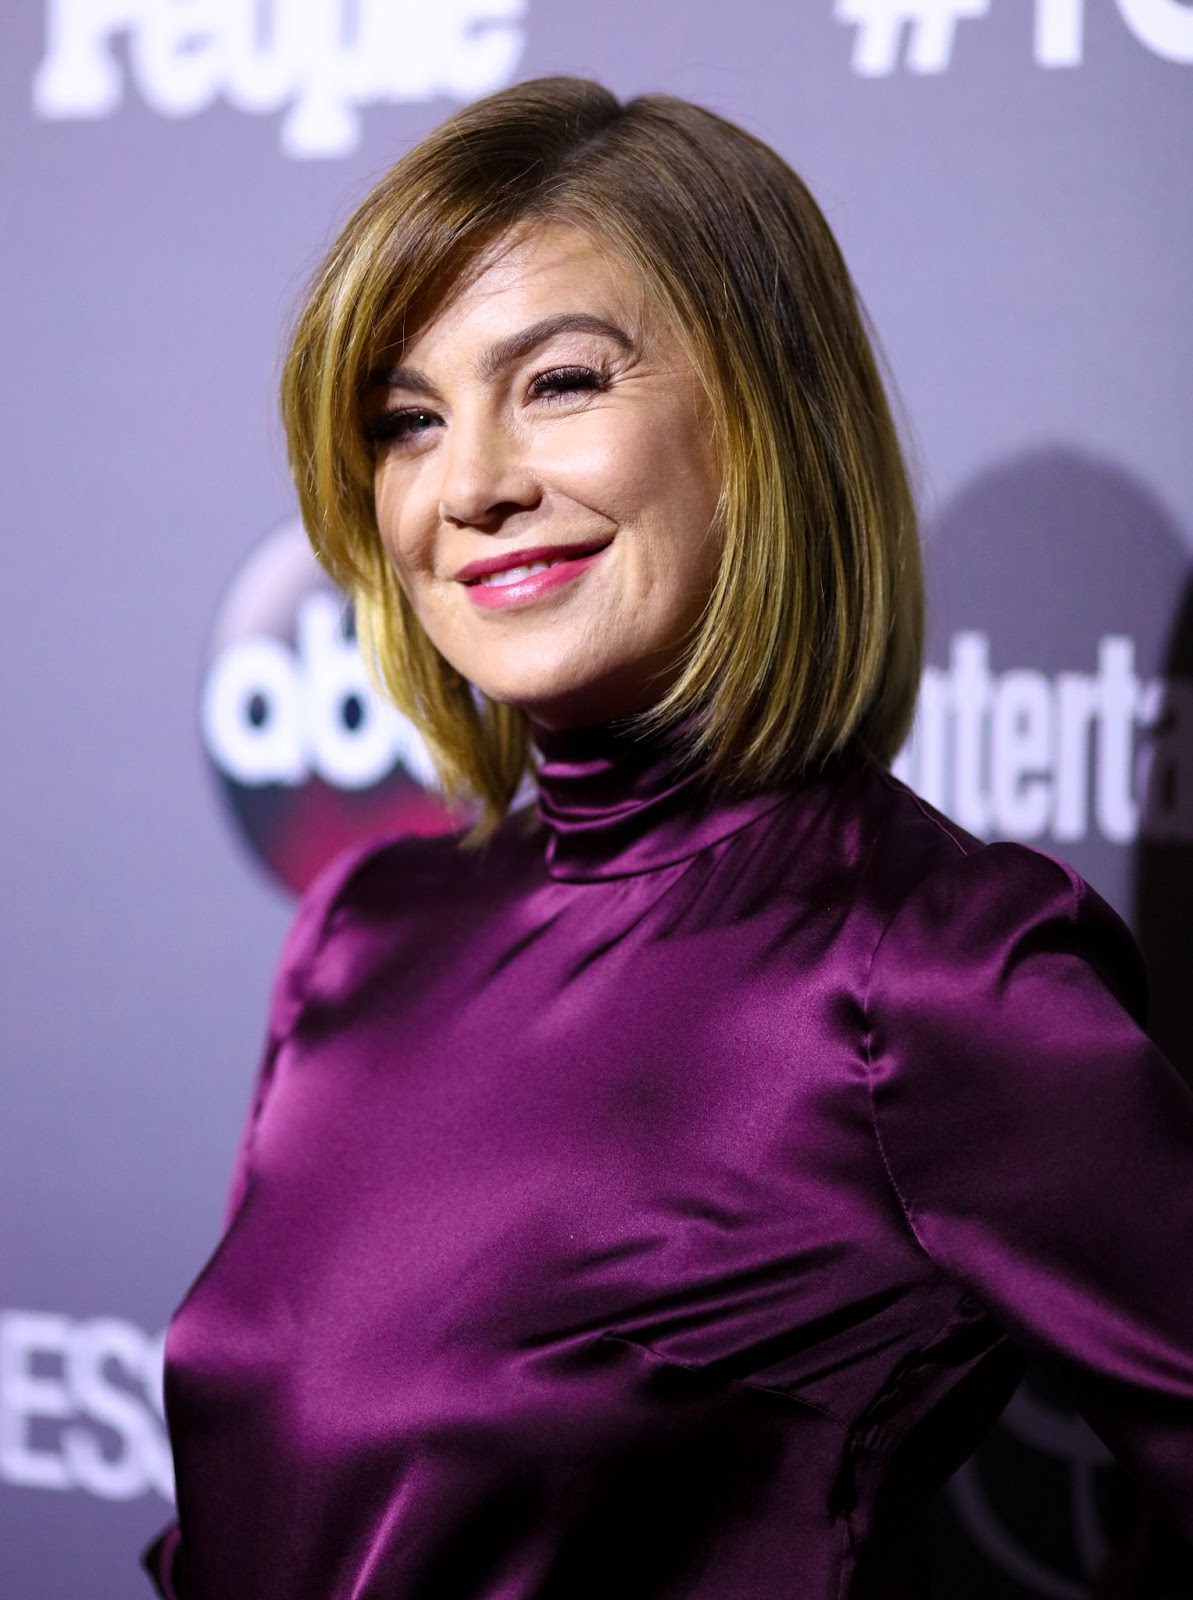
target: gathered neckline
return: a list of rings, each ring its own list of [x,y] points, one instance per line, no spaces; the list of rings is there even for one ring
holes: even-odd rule
[[[568,882],[631,876],[676,864],[713,845],[773,809],[793,790],[790,782],[749,794],[714,788],[706,782],[704,769],[688,757],[681,735],[674,731],[646,736],[629,731],[623,723],[557,731],[533,724],[537,810],[547,830],[546,863],[551,876]]]

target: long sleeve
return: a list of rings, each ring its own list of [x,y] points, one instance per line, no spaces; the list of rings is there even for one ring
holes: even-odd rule
[[[345,883],[373,847],[366,843],[337,856],[310,885],[299,902],[288,929],[275,970],[270,997],[265,1040],[258,1063],[248,1113],[244,1121],[234,1157],[224,1211],[223,1232],[230,1227],[247,1191],[254,1131],[271,1084],[278,1051],[292,1029],[301,1010],[309,974],[325,935],[334,905]],[[173,1520],[141,1554],[140,1562],[162,1600],[186,1600],[184,1549],[179,1523]]]
[[[1118,1457],[1136,1469],[1186,1536],[1193,1537],[1193,1093],[1144,1033],[1145,981],[1138,950],[1121,919],[1081,878],[1049,857],[1021,845],[994,844],[962,855],[925,876],[890,919],[873,955],[866,1000],[870,1086],[878,1145],[910,1227],[925,1252],[979,1300],[1026,1352],[1061,1374],[1085,1418]]]

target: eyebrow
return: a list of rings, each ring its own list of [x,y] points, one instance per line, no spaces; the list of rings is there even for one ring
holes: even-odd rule
[[[627,332],[615,324],[592,314],[563,312],[540,320],[496,342],[482,353],[475,365],[476,374],[483,379],[490,379],[540,345],[561,333],[580,332],[600,335],[611,339],[627,353],[635,348],[634,341]],[[428,375],[420,369],[407,365],[380,370],[370,375],[370,383],[434,394],[437,390]]]

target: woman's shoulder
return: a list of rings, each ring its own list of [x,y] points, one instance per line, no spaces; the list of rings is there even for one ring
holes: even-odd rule
[[[275,972],[270,1012],[274,1029],[284,1033],[310,990],[312,973],[329,959],[334,966],[342,953],[366,944],[393,945],[408,927],[413,937],[434,917],[467,915],[469,900],[492,889],[489,880],[508,868],[526,832],[525,824],[514,818],[480,848],[467,844],[464,829],[432,835],[394,834],[375,836],[336,852],[301,893],[289,922]]]
[[[493,833],[478,843],[470,842],[467,827],[432,834],[392,833],[372,837],[338,853],[323,868],[300,897],[293,927],[309,934],[320,925],[326,934],[328,923],[356,917],[368,920],[425,911],[441,897],[491,892],[496,882],[521,868],[533,843],[534,818],[521,809],[510,813]]]
[[[1146,1010],[1146,979],[1137,945],[1123,918],[1067,861],[1034,846],[1014,840],[985,841],[968,832],[886,769],[869,763],[861,800],[869,833],[869,847],[858,895],[872,918],[874,971],[897,969],[905,979],[909,970],[982,969],[986,978],[996,985],[1011,963],[1045,950],[1077,957],[1096,969],[1137,1017]]]
[[[1076,872],[1062,860],[1032,846],[1017,841],[986,841],[972,834],[926,800],[890,770],[871,760],[861,762],[850,802],[848,824],[854,831],[858,846],[859,874],[876,911],[895,915],[908,897],[929,883],[954,885],[956,893],[977,892],[996,882],[1004,893],[1016,889],[1025,894],[1072,895],[1089,888]]]

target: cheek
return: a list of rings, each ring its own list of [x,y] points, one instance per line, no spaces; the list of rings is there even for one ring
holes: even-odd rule
[[[654,583],[661,585],[674,599],[697,592],[707,594],[717,571],[721,541],[713,525],[719,496],[719,483],[708,460],[703,441],[672,436],[666,448],[641,461],[642,555]]]
[[[624,559],[653,589],[665,571],[671,576],[677,558],[685,561],[709,520],[715,500],[706,493],[700,468],[690,459],[688,438],[678,439],[674,430],[656,418],[632,414],[586,419],[588,427],[576,427],[565,448],[542,453],[537,463],[544,481],[568,499],[601,516],[612,527],[620,529],[625,542]]]
[[[376,474],[374,490],[375,516],[380,537],[405,587],[421,574],[430,571],[434,545],[433,523],[418,513],[417,487],[399,480],[397,472],[382,470]]]

